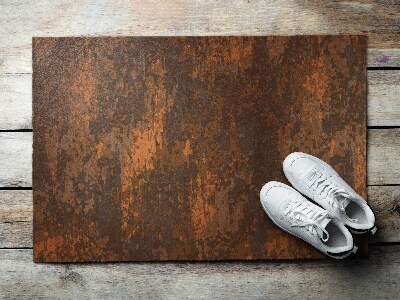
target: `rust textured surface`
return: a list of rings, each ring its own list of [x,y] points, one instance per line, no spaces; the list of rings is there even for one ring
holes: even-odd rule
[[[34,261],[41,262],[255,259],[321,258],[321,254],[300,240],[281,231],[268,219],[259,202],[259,191],[265,182],[275,180],[287,183],[282,170],[282,160],[293,151],[303,151],[322,158],[332,165],[355,190],[365,196],[366,178],[366,38],[361,36],[306,36],[272,37],[195,37],[33,38],[33,178],[34,216]]]

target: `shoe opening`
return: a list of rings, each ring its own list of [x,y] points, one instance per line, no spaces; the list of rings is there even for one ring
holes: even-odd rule
[[[362,224],[367,222],[368,220],[365,212],[361,206],[361,205],[354,201],[352,201],[346,206],[345,210],[348,217],[352,219],[357,219],[359,224],[360,223]]]
[[[329,238],[326,242],[322,242],[329,247],[335,248],[340,247],[347,246],[348,244],[346,236],[343,232],[335,223],[331,221],[326,227],[325,229],[329,234]]]

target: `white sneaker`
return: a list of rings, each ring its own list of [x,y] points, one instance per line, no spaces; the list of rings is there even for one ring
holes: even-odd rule
[[[301,239],[310,244],[325,254],[333,258],[340,259],[344,258],[357,251],[357,247],[354,246],[352,236],[345,226],[337,219],[332,216],[325,210],[309,201],[298,192],[292,188],[282,183],[273,181],[264,185],[260,193],[260,198],[262,206],[269,217],[275,224],[283,230]]]
[[[358,234],[369,232],[373,234],[376,232],[375,221],[375,216],[365,200],[352,189],[338,174],[333,168],[323,161],[311,155],[299,152],[295,152],[286,157],[283,164],[283,169],[287,178],[294,188],[320,205],[345,224],[351,232]]]

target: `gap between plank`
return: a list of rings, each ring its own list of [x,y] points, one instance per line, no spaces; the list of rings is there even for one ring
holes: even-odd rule
[[[0,187],[0,191],[3,190],[32,190],[32,187]]]
[[[367,67],[367,70],[400,70],[400,67]]]
[[[372,126],[367,126],[367,129],[382,129],[380,130],[389,129],[399,129],[400,127],[400,126],[385,126],[376,125]]]
[[[18,132],[31,132],[34,130],[30,129],[11,129],[7,130],[0,130],[0,133],[4,133],[11,132],[9,133]]]

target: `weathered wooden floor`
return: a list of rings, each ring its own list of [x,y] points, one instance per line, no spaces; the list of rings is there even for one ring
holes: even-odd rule
[[[249,298],[372,299],[397,299],[400,291],[400,160],[400,44],[400,3],[396,1],[227,1],[192,0],[188,1],[127,1],[123,0],[87,1],[51,1],[47,0],[29,1],[1,0],[0,8],[0,299],[31,298],[110,298],[114,299],[137,298]],[[368,195],[370,203],[377,215],[378,233],[371,241],[369,260],[265,262],[164,263],[84,264],[33,264],[32,259],[32,201],[31,178],[32,131],[31,118],[31,44],[32,36],[113,35],[192,35],[347,34],[367,34],[369,38],[368,64]]]

